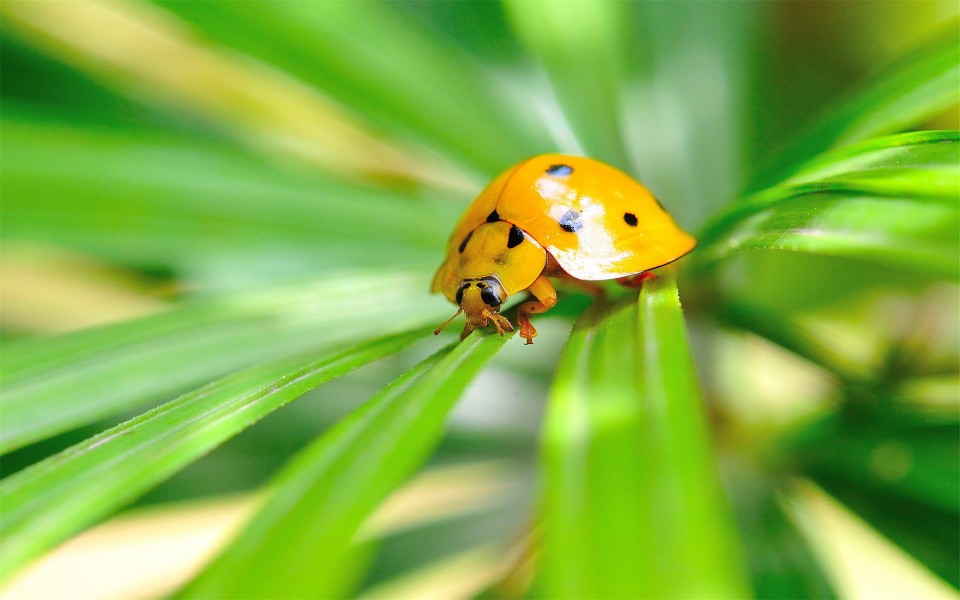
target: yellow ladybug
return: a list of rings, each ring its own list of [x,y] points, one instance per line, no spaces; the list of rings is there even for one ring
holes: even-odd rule
[[[648,190],[638,182],[613,167],[589,158],[552,154],[531,157],[504,172],[480,193],[459,221],[447,245],[446,258],[433,279],[432,292],[441,292],[460,309],[436,330],[436,334],[463,311],[467,319],[462,337],[491,322],[501,334],[514,328],[498,311],[509,296],[527,290],[534,298],[518,307],[517,322],[528,345],[538,333],[529,320],[529,314],[545,312],[557,302],[556,292],[548,277],[565,277],[588,281],[622,279],[668,264],[693,250],[697,240],[680,229]]]

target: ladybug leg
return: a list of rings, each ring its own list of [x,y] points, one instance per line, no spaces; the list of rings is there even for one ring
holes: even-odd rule
[[[621,278],[616,280],[622,286],[633,288],[638,288],[642,286],[644,282],[656,278],[655,274],[649,271],[645,271],[638,274]]]
[[[500,336],[503,336],[506,331],[513,331],[513,327],[507,318],[497,313],[490,313],[489,317],[496,328]]]
[[[532,344],[532,338],[537,335],[537,331],[530,322],[529,315],[544,313],[557,303],[557,294],[552,284],[545,275],[542,275],[527,289],[536,300],[525,302],[518,307],[517,319],[520,330],[520,335],[526,339],[526,345]]]

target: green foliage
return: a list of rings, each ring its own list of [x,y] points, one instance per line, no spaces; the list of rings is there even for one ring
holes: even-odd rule
[[[297,457],[279,477],[269,500],[239,536],[236,543],[182,592],[187,597],[338,597],[353,586],[343,580],[350,561],[349,545],[365,518],[427,458],[441,436],[447,416],[466,386],[508,338],[475,334],[456,347],[443,349],[409,370]]]
[[[960,258],[960,49],[954,20],[937,33],[917,27],[902,36],[927,39],[883,69],[855,69],[856,84],[839,97],[820,79],[805,80],[808,125],[781,122],[761,91],[801,70],[804,58],[777,54],[782,35],[817,35],[843,3],[823,3],[826,15],[778,28],[787,3],[283,2],[40,3],[4,2],[0,236],[4,252],[0,418],[3,584],[49,550],[187,472],[200,478],[232,464],[226,456],[256,424],[285,465],[267,485],[241,468],[235,478],[262,499],[245,525],[188,584],[165,592],[182,597],[344,597],[414,580],[443,557],[437,548],[476,549],[488,562],[450,578],[474,587],[433,595],[500,597],[837,597],[837,569],[816,550],[825,542],[799,523],[797,483],[813,482],[949,585],[960,587],[956,305]],[[448,345],[428,335],[454,308],[426,290],[458,214],[487,178],[527,155],[548,151],[583,152],[614,164],[643,180],[699,240],[699,248],[636,291],[613,291],[593,301],[564,288],[559,306],[536,321],[541,334],[532,348],[487,332]],[[510,490],[477,512],[466,503],[399,534],[364,530],[372,515],[420,469],[506,457]],[[80,292],[93,294],[112,323],[62,333],[56,323],[23,329],[16,315],[80,312]],[[77,274],[72,289],[27,259],[37,247],[96,262],[99,270]],[[118,319],[117,295],[162,304],[152,315]],[[750,138],[757,121],[794,133],[789,139]],[[295,426],[316,439],[301,450],[283,446]],[[778,346],[795,361],[761,372]],[[855,59],[817,66],[839,79]],[[819,379],[809,388],[790,383],[811,370]],[[370,369],[394,382],[379,390]]]
[[[544,524],[543,591],[546,597],[667,597],[729,598],[747,596],[747,587],[739,557],[739,544],[729,524],[709,436],[704,420],[675,284],[666,274],[644,287],[636,303],[586,313],[574,328],[557,368],[544,428]]]
[[[167,477],[284,404],[326,381],[397,351],[426,333],[420,329],[342,351],[327,348],[324,352],[315,351],[252,367],[211,383],[72,447],[69,451],[35,465],[6,479],[0,497],[4,509],[0,522],[4,530],[2,575],[20,569],[23,564],[98,518],[129,502]],[[43,519],[35,519],[36,514],[48,515]]]
[[[4,413],[1,428],[4,452],[69,429],[119,414],[126,409],[200,383],[241,366],[316,345],[319,337],[330,348],[351,338],[375,336],[382,331],[429,322],[419,298],[426,283],[420,276],[397,273],[379,273],[366,276],[341,277],[328,283],[292,286],[263,293],[240,294],[185,306],[164,314],[42,341],[29,340],[6,346],[12,357],[3,363]],[[372,296],[385,286],[392,290],[393,302],[386,308]]]

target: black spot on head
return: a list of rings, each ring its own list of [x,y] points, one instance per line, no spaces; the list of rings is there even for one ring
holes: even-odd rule
[[[623,217],[625,222],[630,226],[635,227],[638,225],[638,220],[635,214],[631,213],[625,213]]]
[[[563,164],[557,164],[549,167],[546,171],[547,175],[560,176],[564,177],[568,176],[573,173],[573,168],[567,165]]]
[[[513,225],[510,230],[507,243],[507,248],[513,248],[519,245],[523,242],[525,236],[522,230],[515,225]]]
[[[465,237],[461,243],[458,249],[459,253],[463,253],[468,242],[471,238],[474,231],[470,231]]]
[[[581,220],[580,213],[572,210],[567,210],[561,217],[558,222],[562,229],[568,232],[576,232],[580,230],[583,225]]]
[[[485,287],[481,291],[481,299],[486,305],[494,307],[498,307],[501,305],[501,301],[499,297],[492,288]]]
[[[456,296],[456,301],[459,306],[462,302],[464,291],[471,285],[465,282],[460,285],[457,291]]]
[[[500,221],[500,217],[496,210],[494,210],[487,216],[486,221],[487,223],[491,223]]]

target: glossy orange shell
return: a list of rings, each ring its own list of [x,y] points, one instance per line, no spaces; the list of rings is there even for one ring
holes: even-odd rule
[[[696,245],[695,239],[680,229],[648,190],[632,178],[611,166],[588,158],[554,154],[546,154],[527,159],[501,174],[479,194],[458,223],[448,243],[446,259],[434,280],[433,291],[445,291],[448,286],[456,287],[462,254],[458,251],[468,234],[494,218],[517,226],[551,255],[567,274],[580,280],[602,280],[620,278],[652,269],[673,261],[691,251]]]

